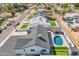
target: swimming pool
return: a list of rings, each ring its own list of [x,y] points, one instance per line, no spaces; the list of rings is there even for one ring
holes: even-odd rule
[[[54,39],[54,43],[57,45],[63,45],[63,42],[62,37],[58,36],[55,36]]]

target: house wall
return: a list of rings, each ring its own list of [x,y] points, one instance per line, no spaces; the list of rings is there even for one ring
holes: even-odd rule
[[[31,55],[32,54],[41,54],[42,49],[46,49],[46,54],[49,54],[50,53],[50,49],[43,48],[43,47],[36,46],[32,46],[27,48],[22,49],[15,49],[16,54],[25,54],[23,55],[27,54]],[[34,52],[30,50],[32,49],[36,50]],[[25,51],[23,50],[25,49]]]

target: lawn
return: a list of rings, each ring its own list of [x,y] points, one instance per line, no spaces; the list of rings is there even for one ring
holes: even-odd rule
[[[34,16],[29,16],[28,19],[30,19]]]
[[[24,23],[21,28],[22,29],[27,29],[29,23]]]
[[[68,52],[68,47],[64,46],[55,46],[50,48],[54,49],[53,50],[52,54],[56,55],[65,56],[70,54],[68,54],[69,50]]]
[[[4,27],[6,24],[7,23],[1,22],[0,23],[0,27]]]
[[[53,26],[51,27],[55,26],[56,26],[56,25],[55,21],[50,21],[50,26]]]
[[[68,47],[64,46],[60,46],[56,47],[52,47],[52,49],[54,49],[56,51],[68,51]]]
[[[68,52],[64,51],[63,51],[58,51],[54,53],[56,54],[54,55],[65,56],[69,55]]]

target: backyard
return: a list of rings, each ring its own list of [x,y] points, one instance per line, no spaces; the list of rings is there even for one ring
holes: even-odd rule
[[[64,46],[55,46],[50,48],[54,49],[53,50],[52,54],[55,55],[56,55],[63,56],[61,55],[65,56],[69,55],[68,51],[68,47]]]
[[[64,51],[57,51],[56,50],[55,55],[62,56],[68,56],[68,52]]]

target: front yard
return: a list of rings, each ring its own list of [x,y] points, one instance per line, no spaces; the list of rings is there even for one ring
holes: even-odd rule
[[[21,27],[21,29],[27,29],[29,23],[24,23]]]
[[[56,22],[54,21],[50,21],[50,26],[53,26],[51,27],[56,26]]]
[[[0,22],[0,27],[2,27],[6,26],[6,23],[2,22]]]

